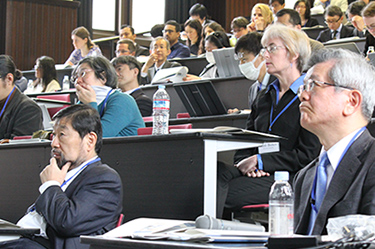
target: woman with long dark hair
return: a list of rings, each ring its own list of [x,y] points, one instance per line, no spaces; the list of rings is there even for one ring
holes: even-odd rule
[[[35,68],[34,66],[36,80],[34,81],[33,86],[26,89],[25,93],[49,92],[54,92],[57,90],[61,90],[61,87],[57,80],[56,74],[55,63],[54,59],[50,57],[46,56],[42,56],[42,57],[37,58]]]
[[[187,42],[186,44],[190,49],[191,54],[196,55],[198,55],[199,47],[202,38],[201,33],[202,35],[202,28],[201,23],[197,20],[190,20],[190,19],[186,21],[184,25],[185,32],[187,36]]]

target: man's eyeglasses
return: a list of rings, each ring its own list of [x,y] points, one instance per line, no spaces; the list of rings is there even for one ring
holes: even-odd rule
[[[72,75],[70,79],[71,83],[75,84],[78,78],[81,77],[79,78],[84,78],[88,72],[94,71],[91,69],[86,69],[84,70],[83,70]]]
[[[342,18],[340,17],[339,19],[335,20],[327,20],[326,19],[325,24],[329,25],[328,24],[336,23]]]
[[[265,47],[260,50],[260,55],[263,56],[264,56],[264,55],[266,51],[270,54],[272,54],[276,53],[277,50],[282,49],[286,49],[286,47],[282,46],[270,45],[272,46]]]
[[[324,85],[330,86],[343,88],[349,90],[354,90],[353,88],[344,86],[337,85],[330,83],[319,81],[311,79],[308,79],[304,81],[304,84],[299,87],[297,95],[300,97],[303,91],[310,92],[314,89],[315,86],[321,87]]]

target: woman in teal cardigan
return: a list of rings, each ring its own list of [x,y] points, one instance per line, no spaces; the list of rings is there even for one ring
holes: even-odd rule
[[[82,59],[72,73],[71,81],[75,84],[77,96],[81,103],[90,105],[94,108],[97,109],[100,115],[103,129],[103,137],[112,137],[137,135],[137,129],[145,126],[141,115],[134,98],[129,95],[117,90],[117,76],[115,70],[109,61],[105,57],[100,56],[96,57],[89,57]]]

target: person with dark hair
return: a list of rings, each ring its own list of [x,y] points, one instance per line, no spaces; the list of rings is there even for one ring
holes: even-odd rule
[[[311,12],[310,1],[308,0],[297,0],[294,5],[294,10],[296,10],[300,16],[301,20],[301,26],[304,27],[313,27],[319,25],[318,21],[314,18],[311,17]]]
[[[217,70],[216,63],[213,55],[212,50],[228,47],[230,47],[229,40],[227,36],[224,32],[218,31],[213,33],[206,37],[205,43],[205,47],[206,53],[205,52],[206,59],[209,64],[205,66],[205,67],[202,71],[199,76],[196,76],[191,74],[187,74],[187,76],[182,80],[187,81],[203,79],[209,79],[219,77]]]
[[[274,15],[276,15],[277,12],[284,8],[285,8],[285,0],[269,0],[269,5]]]
[[[363,52],[366,56],[369,46],[374,46],[375,48],[375,2],[371,2],[363,9],[362,14],[363,20],[365,25],[366,25],[368,32],[367,36],[366,34],[366,38],[365,47]]]
[[[359,0],[349,4],[348,8],[346,12],[347,14],[348,20],[354,28],[355,28],[354,33],[355,36],[364,37],[368,33],[366,29],[365,30],[365,25],[363,19],[361,15],[362,11],[366,6],[366,5],[363,1]]]
[[[66,66],[71,66],[76,65],[79,61],[88,56],[97,56],[102,55],[102,53],[99,47],[93,43],[90,37],[90,33],[89,32],[85,27],[81,26],[73,30],[71,34],[71,38],[73,42],[74,49],[75,49],[71,54],[67,61],[65,63]]]
[[[169,43],[167,39],[163,37],[157,37],[151,42],[150,49],[151,54],[147,60],[144,64],[141,70],[142,84],[150,84],[157,71],[168,68],[181,66],[181,64],[177,62],[169,61],[166,59],[171,52]]]
[[[250,22],[244,17],[242,16],[238,16],[233,19],[231,23],[231,31],[233,35],[231,39],[230,40],[231,45],[233,46],[235,45],[237,40],[242,36],[248,33],[249,31],[247,28]]]
[[[116,50],[115,52],[117,57],[122,56],[130,55],[131,56],[135,56],[136,52],[136,47],[133,41],[127,38],[117,41]]]
[[[163,32],[163,37],[169,41],[170,47],[170,52],[167,58],[169,59],[176,58],[183,58],[190,57],[190,49],[185,45],[179,42],[181,27],[177,22],[173,20],[170,20],[165,23],[165,26]]]
[[[206,7],[203,4],[197,3],[191,7],[189,11],[190,19],[198,19],[202,26],[203,26],[211,22],[213,22],[212,21],[208,19],[208,15]]]
[[[202,37],[199,52],[199,54],[203,54],[206,52],[205,49],[205,40],[207,36],[216,31],[220,31],[225,33],[225,31],[223,27],[218,23],[214,21],[211,22],[205,25],[204,26],[202,30]]]
[[[107,165],[102,163],[98,155],[102,146],[102,129],[99,115],[97,111],[88,105],[74,105],[61,110],[54,117],[53,138],[51,144],[51,158],[49,163],[40,174],[41,183],[39,196],[35,202],[28,210],[26,215],[19,220],[17,224],[24,228],[39,228],[41,234],[0,243],[0,248],[31,248],[36,249],[49,248],[62,249],[66,248],[84,249],[89,247],[89,245],[80,244],[80,235],[100,235],[114,228],[122,211],[122,183],[119,174]]]
[[[281,24],[290,27],[299,31],[302,32],[301,25],[301,21],[299,13],[297,11],[292,9],[284,8],[277,13],[275,19],[275,23],[277,24]],[[320,49],[324,48],[324,46],[321,42],[308,38],[309,40],[310,47],[312,52],[314,52]]]
[[[188,19],[185,23],[184,25],[186,36],[187,34],[187,46],[189,47],[191,55],[198,55],[199,47],[202,38],[201,33],[202,35],[202,28],[201,23],[197,20],[192,20]]]
[[[143,56],[148,56],[149,54],[149,50],[145,47],[141,46],[135,42],[136,36],[135,32],[133,27],[127,24],[125,24],[121,26],[120,31],[120,35],[119,36],[120,40],[125,39],[129,39],[133,41],[135,46],[135,51],[136,49],[135,55],[136,57]]]
[[[96,109],[100,115],[103,131],[103,137],[107,137],[128,136],[137,135],[137,129],[145,126],[139,110],[134,99],[128,95],[116,90],[117,86],[117,77],[115,69],[105,57],[97,56],[99,57],[88,57],[82,60],[73,71],[72,74],[71,80],[75,85],[78,98],[81,103],[89,105]]]
[[[327,24],[328,28],[320,32],[316,40],[320,41],[321,42],[326,42],[330,40],[332,40],[349,37],[353,37],[354,35],[354,28],[346,26],[342,24],[344,17],[342,10],[337,6],[333,5],[329,5],[325,10],[324,13],[325,23]]]
[[[0,133],[0,139],[11,139],[16,136],[30,135],[34,132],[43,129],[43,122],[42,111],[36,103],[20,92],[13,82],[20,79],[22,75],[20,71],[16,67],[10,56],[4,55],[0,55]]]
[[[152,115],[153,102],[149,97],[145,95],[143,91],[139,86],[139,82],[141,82],[141,65],[134,57],[130,56],[121,56],[114,58],[111,62],[115,69],[118,77],[118,86],[121,90],[121,91],[130,95],[134,98],[143,117]]]
[[[163,36],[164,24],[157,24],[155,25],[151,28],[151,29],[150,33],[153,38],[160,37],[158,36]]]
[[[56,75],[56,73],[55,62],[53,58],[46,56],[41,56],[43,57],[39,57],[36,61],[36,64],[34,68],[35,70],[35,75],[36,79],[33,83],[33,84],[32,88],[28,88],[25,92],[26,93],[53,92],[54,92],[58,90],[61,90],[61,87],[57,80]]]

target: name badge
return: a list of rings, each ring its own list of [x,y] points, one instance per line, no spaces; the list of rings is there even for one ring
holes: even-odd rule
[[[258,149],[259,154],[264,154],[274,152],[279,152],[280,148],[279,150],[279,143],[277,142],[272,142],[268,143],[265,143],[260,147]]]

